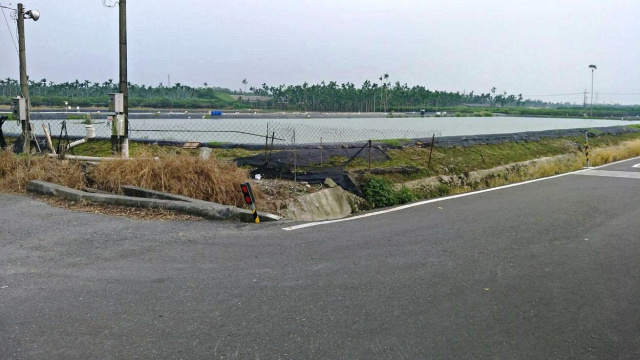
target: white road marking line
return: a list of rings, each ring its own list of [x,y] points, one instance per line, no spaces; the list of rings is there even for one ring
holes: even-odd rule
[[[633,165],[632,168],[640,168],[640,162],[639,164]]]
[[[618,171],[596,170],[590,170],[578,174],[578,175],[593,176],[609,177],[626,178],[631,178],[640,179],[640,172]]]
[[[291,231],[305,228],[334,223],[357,220],[363,218],[385,214],[410,208],[427,204],[480,194],[533,183],[561,177],[574,174],[580,174],[607,166],[610,166],[634,159],[627,159],[599,166],[567,173],[527,181],[518,183],[510,184],[498,187],[445,197],[427,200],[400,206],[393,208],[361,215],[341,219],[316,222],[302,224],[284,228],[281,228],[286,231]]]

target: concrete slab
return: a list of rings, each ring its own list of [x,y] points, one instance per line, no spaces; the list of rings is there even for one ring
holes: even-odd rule
[[[253,222],[253,216],[250,210],[183,197],[147,190],[156,193],[172,200],[153,198],[146,198],[109,194],[100,194],[90,193],[43,181],[30,181],[27,187],[28,191],[44,195],[57,196],[64,198],[68,200],[77,201],[83,200],[98,203],[145,208],[153,208],[171,210],[212,220],[227,220],[236,219],[245,222]],[[258,212],[261,221],[265,222],[282,220],[282,218],[273,214]]]

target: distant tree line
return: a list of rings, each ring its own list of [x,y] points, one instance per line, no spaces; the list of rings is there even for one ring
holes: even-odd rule
[[[331,112],[398,112],[427,110],[434,111],[464,107],[487,107],[489,111],[528,115],[537,115],[545,113],[569,116],[582,116],[584,112],[583,106],[572,106],[567,103],[550,103],[539,100],[524,99],[522,94],[499,93],[495,87],[484,93],[477,94],[473,91],[466,93],[431,90],[419,85],[410,87],[397,81],[393,85],[385,73],[376,81],[366,80],[359,88],[350,82],[339,84],[335,81],[311,85],[305,82],[301,85],[289,85],[250,87],[246,93],[247,79],[241,80],[246,89],[234,91],[225,88],[209,86],[205,81],[201,87],[193,87],[179,83],[169,87],[160,83],[157,87],[129,83],[129,103],[131,107],[168,108],[256,108],[275,110]],[[64,106],[65,102],[73,106],[86,107],[90,106],[103,107],[107,105],[109,93],[118,92],[118,84],[111,79],[101,83],[87,80],[59,83],[42,79],[38,81],[28,81],[32,106]],[[12,97],[20,95],[19,82],[13,78],[0,79],[0,104],[9,105]],[[625,107],[617,112],[612,112],[610,106],[598,106],[594,111],[594,116],[628,116],[637,114],[636,108]]]
[[[177,83],[170,87],[165,86],[161,83],[156,87],[129,83],[129,103],[131,107],[172,108],[214,108],[233,107],[240,104],[228,94],[234,93],[228,89],[215,87],[208,87],[205,82],[202,87],[196,88]],[[111,79],[102,83],[92,82],[88,80],[59,83],[43,79],[39,81],[29,80],[29,89],[32,106],[64,106],[66,102],[75,106],[106,106],[108,101],[108,94],[118,92],[118,84]],[[11,98],[20,95],[21,91],[18,80],[8,78],[0,80],[0,104],[10,104]]]
[[[488,92],[479,94],[441,91],[433,91],[419,85],[410,87],[397,81],[393,86],[388,80],[388,75],[384,74],[379,83],[367,80],[358,88],[352,83],[339,84],[334,81],[312,85],[305,83],[301,85],[279,86],[269,86],[265,84],[258,88],[254,87],[249,88],[253,94],[270,98],[257,104],[267,108],[283,110],[342,112],[361,112],[418,111],[422,109],[457,106],[465,104],[474,105],[499,106],[543,106],[547,104],[538,100],[524,100],[522,94],[510,95],[506,93],[498,94]]]

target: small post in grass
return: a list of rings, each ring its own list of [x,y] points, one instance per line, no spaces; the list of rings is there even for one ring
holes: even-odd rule
[[[435,134],[432,135],[432,140],[430,145],[430,149],[428,163],[428,169],[430,166],[432,155],[433,150],[435,141]]]
[[[372,140],[369,140],[368,143],[368,170],[371,171],[371,154]]]
[[[267,129],[265,141],[265,163],[268,163],[268,150],[269,132],[269,125],[267,122]]]
[[[260,221],[260,220],[257,213],[257,209],[256,209],[254,197],[252,193],[250,183],[246,182],[245,183],[241,183],[241,190],[243,194],[245,201],[249,206],[251,210],[253,215],[254,221],[257,225]]]
[[[589,131],[585,130],[585,147],[586,163],[586,167],[588,168],[590,167],[589,150],[588,136],[588,132]]]
[[[322,167],[323,163],[323,140],[321,136],[320,139],[320,147],[319,145],[320,153],[320,164]]]

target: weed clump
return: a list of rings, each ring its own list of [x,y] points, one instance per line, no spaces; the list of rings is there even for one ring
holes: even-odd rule
[[[379,177],[373,177],[373,176],[366,179],[363,185],[362,190],[365,199],[371,208],[385,207],[408,203],[413,200],[413,196],[407,187],[403,187],[399,190],[394,190],[393,183],[389,180]]]

